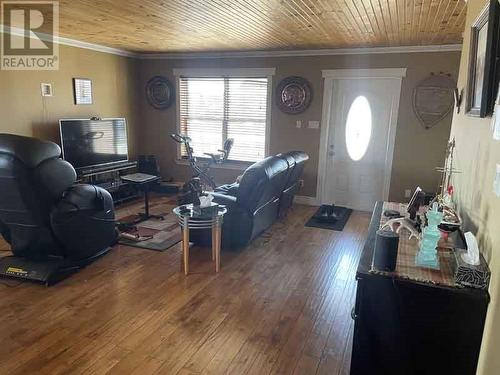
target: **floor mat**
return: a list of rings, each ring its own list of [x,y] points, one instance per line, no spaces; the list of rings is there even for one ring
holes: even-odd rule
[[[312,227],[337,231],[342,231],[350,216],[352,212],[352,209],[347,208],[339,206],[335,206],[333,210],[334,214],[339,218],[334,222],[330,223],[319,220],[314,217],[323,208],[319,207],[315,214],[306,222],[305,227]]]
[[[119,238],[119,244],[157,251],[164,251],[173,246],[182,240],[182,236],[180,228],[176,220],[175,214],[165,214],[165,220],[151,219],[137,224],[135,229],[130,229],[127,233],[144,237],[150,237],[147,239],[139,242],[125,238]]]

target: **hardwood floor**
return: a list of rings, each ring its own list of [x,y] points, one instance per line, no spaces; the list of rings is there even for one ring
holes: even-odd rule
[[[356,286],[354,276],[370,218],[368,213],[354,212],[344,230],[340,232],[303,227],[315,208],[297,205],[285,220],[279,222],[243,251],[222,253],[220,274],[214,273],[209,249],[191,248],[190,275],[186,277],[180,270],[181,243],[162,253],[118,245],[107,255],[70,278],[50,288],[33,284],[2,280],[0,287],[0,374],[321,374],[348,374],[353,324],[350,315]],[[124,216],[139,209],[140,202],[118,209],[118,216]],[[152,211],[167,212],[170,208],[157,199]]]

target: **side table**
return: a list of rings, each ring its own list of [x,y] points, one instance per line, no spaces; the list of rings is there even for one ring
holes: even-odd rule
[[[145,209],[145,213],[139,213],[139,219],[132,224],[136,224],[140,222],[145,221],[152,218],[163,220],[164,219],[163,215],[154,215],[150,214],[149,209],[149,190],[150,184],[159,181],[161,177],[142,173],[136,173],[122,176],[121,175],[121,179],[136,186],[141,189],[144,193]]]
[[[228,210],[223,206],[219,206],[216,212],[214,211],[212,215],[205,215],[194,212],[192,204],[185,205],[179,206],[173,209],[174,214],[178,217],[178,222],[181,227],[183,236],[182,242],[184,271],[185,275],[188,275],[189,271],[189,236],[190,230],[205,229],[211,229],[212,235],[212,260],[215,261],[215,271],[219,273],[220,267],[220,257],[221,243],[222,225],[223,217]]]

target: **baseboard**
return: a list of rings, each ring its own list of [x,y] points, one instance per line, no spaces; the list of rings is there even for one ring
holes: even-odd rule
[[[298,196],[298,195],[294,197],[294,202],[298,204],[313,206],[320,206],[316,197],[304,196]]]

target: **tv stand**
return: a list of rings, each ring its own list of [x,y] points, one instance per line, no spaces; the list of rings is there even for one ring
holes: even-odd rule
[[[111,165],[107,165],[88,168],[83,168],[77,171],[79,178],[90,177],[95,175],[99,175],[104,173],[115,172],[123,170],[128,170],[137,167],[137,161],[127,161],[125,162],[115,163]]]
[[[114,203],[118,204],[141,197],[141,195],[133,185],[125,181],[121,181],[121,175],[132,173],[137,167],[137,161],[129,161],[121,163],[116,163],[112,165],[108,165],[91,168],[85,168],[77,171],[77,183],[86,183],[95,185],[105,189],[112,195]]]

